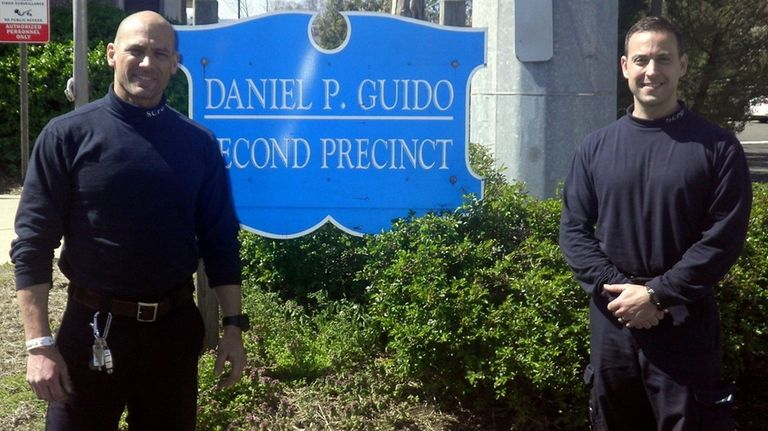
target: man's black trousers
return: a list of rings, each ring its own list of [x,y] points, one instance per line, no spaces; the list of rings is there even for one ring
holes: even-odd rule
[[[114,359],[114,372],[94,371],[89,366],[94,338],[91,323],[95,312],[70,298],[56,339],[58,347],[66,361],[75,391],[65,402],[53,402],[49,404],[45,428],[50,431],[113,431],[117,429],[120,416],[127,406],[130,431],[161,430],[194,430],[196,421],[197,365],[203,342],[204,326],[199,310],[191,300],[154,322],[142,322],[126,317],[114,317],[107,338],[107,343]],[[103,312],[100,318],[101,326],[105,323],[106,317]]]
[[[629,329],[618,323],[616,319],[606,308],[608,299],[594,295],[590,305],[591,347],[591,360],[584,376],[591,394],[590,410],[593,427],[596,431],[689,431],[732,431],[734,427],[731,411],[733,400],[733,387],[722,379],[720,331],[718,311],[713,297],[692,305],[675,307],[656,327],[649,329]]]

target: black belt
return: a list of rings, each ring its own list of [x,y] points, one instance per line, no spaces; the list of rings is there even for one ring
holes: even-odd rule
[[[86,307],[99,311],[110,312],[116,316],[129,317],[141,322],[153,322],[167,314],[174,309],[193,300],[194,285],[191,278],[173,289],[169,295],[157,302],[146,302],[115,299],[96,291],[77,287],[70,283],[70,297]]]

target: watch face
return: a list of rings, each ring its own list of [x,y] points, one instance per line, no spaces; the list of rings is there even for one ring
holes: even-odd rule
[[[649,302],[654,305],[660,308],[660,304],[658,300],[657,296],[655,292],[652,288],[648,287],[646,287],[648,295],[649,295]]]
[[[660,306],[660,304],[656,294],[654,293],[652,293],[650,297],[650,302],[655,305],[658,306]]]

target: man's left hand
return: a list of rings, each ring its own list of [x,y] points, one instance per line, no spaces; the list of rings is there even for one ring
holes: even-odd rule
[[[244,347],[240,328],[229,326],[225,327],[223,336],[219,340],[217,348],[217,356],[213,373],[221,378],[218,388],[226,388],[230,387],[239,381],[241,377],[246,364],[246,355]],[[230,365],[230,369],[228,374],[224,374],[224,367],[228,361]]]
[[[665,312],[651,303],[645,285],[625,284],[611,285],[607,284],[602,287],[607,292],[618,295],[618,297],[610,302],[607,307],[620,322],[631,328],[638,328],[649,329],[657,325],[664,318]]]

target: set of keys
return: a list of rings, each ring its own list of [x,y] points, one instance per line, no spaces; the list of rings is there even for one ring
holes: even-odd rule
[[[94,339],[94,343],[92,349],[92,357],[89,365],[91,369],[99,371],[105,370],[109,374],[113,374],[113,361],[110,349],[109,349],[106,341],[112,321],[112,314],[108,312],[104,330],[102,334],[99,328],[99,319],[100,312],[96,312],[93,317],[93,321],[91,325],[93,329]]]

